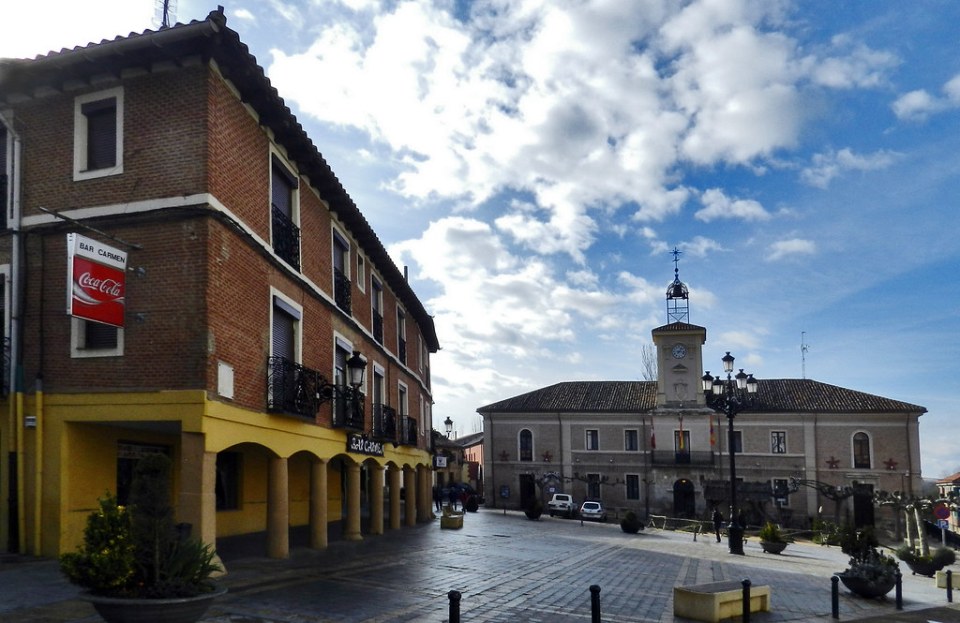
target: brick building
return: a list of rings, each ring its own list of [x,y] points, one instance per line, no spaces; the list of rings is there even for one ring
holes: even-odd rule
[[[4,396],[0,411],[0,488],[11,503],[0,505],[0,548],[46,556],[70,550],[80,542],[85,518],[106,490],[123,496],[138,456],[164,451],[174,459],[176,516],[206,542],[236,535],[261,534],[269,556],[287,556],[292,527],[323,548],[333,528],[352,540],[430,518],[431,354],[439,349],[434,323],[377,236],[220,10],[201,20],[24,60],[0,59],[0,182],[6,227],[0,241],[5,343]],[[76,268],[86,252],[99,269],[113,262],[122,277],[110,288]],[[78,314],[77,308],[120,308],[116,324]],[[350,384],[354,373],[363,371],[362,383]],[[90,300],[106,292],[111,300]]]
[[[667,324],[651,331],[656,351],[657,381],[565,381],[478,408],[484,419],[485,498],[496,505],[523,508],[532,498],[558,492],[572,493],[577,500],[600,499],[613,510],[633,510],[641,515],[708,519],[715,505],[725,512],[729,507],[729,420],[709,407],[703,390],[705,327],[689,324],[687,287],[676,277],[667,290]],[[734,445],[739,505],[750,525],[770,520],[805,528],[817,517],[894,529],[896,518],[888,508],[874,509],[872,492],[904,490],[919,493],[922,484],[918,418],[927,410],[923,407],[807,379],[759,379],[755,403],[734,417]]]

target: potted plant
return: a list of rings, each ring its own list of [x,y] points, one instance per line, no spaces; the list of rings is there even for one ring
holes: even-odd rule
[[[201,617],[215,598],[227,591],[213,584],[212,575],[223,570],[216,562],[216,552],[208,545],[184,535],[175,523],[170,502],[170,460],[164,454],[144,456],[137,464],[131,488],[129,507],[119,505],[115,497],[109,494],[99,500],[99,509],[89,516],[84,533],[84,543],[77,551],[63,554],[60,559],[61,570],[70,581],[86,589],[85,597],[108,623],[150,623],[162,621],[168,623],[193,623]]]
[[[938,548],[930,555],[923,555],[922,552],[908,546],[903,546],[896,551],[896,557],[905,562],[914,575],[920,575],[929,577],[933,577],[937,572],[945,567],[954,563],[956,559],[955,553],[952,549],[945,547]]]
[[[629,510],[621,520],[620,525],[622,531],[629,534],[635,534],[642,530],[644,526],[635,512]]]
[[[527,505],[524,511],[528,519],[534,520],[538,520],[542,514],[543,510],[542,502],[537,498],[533,498]]]
[[[884,597],[895,585],[899,571],[899,566],[895,559],[882,553],[872,546],[864,552],[858,553],[850,558],[849,567],[843,572],[837,574],[843,584],[853,593],[866,598]]]
[[[784,550],[788,543],[782,534],[778,526],[771,522],[767,522],[760,531],[758,537],[760,541],[763,551],[768,553],[779,554]]]

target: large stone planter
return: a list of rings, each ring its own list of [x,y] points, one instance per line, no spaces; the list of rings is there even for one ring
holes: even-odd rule
[[[193,597],[161,599],[133,599],[105,597],[84,593],[81,598],[91,603],[102,618],[108,623],[194,623],[202,617],[214,600],[227,592],[226,587],[221,587],[214,591]]]
[[[892,578],[882,581],[873,581],[855,576],[848,576],[841,573],[836,574],[847,589],[859,596],[866,598],[877,598],[885,596],[896,585],[896,579]]]
[[[913,574],[929,577],[934,577],[937,571],[941,570],[945,566],[933,561],[913,561],[905,560],[905,562]]]
[[[761,546],[764,552],[775,554],[779,554],[787,547],[787,542],[783,541],[761,541]]]

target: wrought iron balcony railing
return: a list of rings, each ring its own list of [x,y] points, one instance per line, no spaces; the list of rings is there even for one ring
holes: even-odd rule
[[[397,415],[395,409],[389,406],[381,404],[373,404],[373,435],[375,439],[386,441],[397,442]]]
[[[333,426],[337,428],[344,428],[361,432],[365,430],[364,409],[364,397],[362,393],[348,386],[337,386],[333,400]]]
[[[272,207],[272,232],[273,248],[278,256],[296,269],[300,271],[300,230],[288,216],[275,206]]]
[[[711,451],[695,451],[685,452],[666,450],[653,450],[651,460],[653,465],[667,466],[672,465],[713,465],[715,461],[715,453]]]
[[[344,273],[337,269],[334,269],[334,296],[337,306],[347,314],[351,314],[351,284],[349,279]]]
[[[322,378],[318,372],[279,356],[268,357],[267,399],[267,410],[295,415],[311,419],[315,418],[319,409]]]
[[[405,416],[402,418],[403,426],[401,433],[400,444],[405,445],[416,446],[418,442],[417,427],[417,423],[415,419],[409,416]]]

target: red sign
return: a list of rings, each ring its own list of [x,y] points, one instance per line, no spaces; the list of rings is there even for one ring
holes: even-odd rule
[[[941,504],[936,505],[933,512],[935,517],[939,519],[944,520],[949,518],[950,514],[949,508],[945,505],[941,503]]]
[[[124,326],[126,253],[77,234],[67,234],[68,258],[68,274],[67,313],[75,317],[119,327]]]

